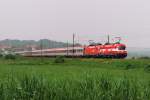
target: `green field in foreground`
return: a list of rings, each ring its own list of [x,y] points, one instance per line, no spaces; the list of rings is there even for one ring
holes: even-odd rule
[[[20,100],[49,100],[53,99],[58,100],[85,100],[83,99],[90,100],[150,100],[150,59],[133,59],[135,60],[127,59],[81,59],[77,58],[71,59],[65,59],[65,63],[54,63],[55,59],[49,58],[18,58],[13,60],[0,59],[0,100],[6,100],[11,99]]]
[[[136,78],[140,80],[148,80],[150,77],[149,68],[147,68],[147,66],[149,67],[150,65],[150,60],[141,60],[122,59],[118,60],[120,59],[65,59],[65,62],[63,63],[54,63],[54,59],[47,58],[43,58],[42,60],[39,58],[20,58],[22,59],[11,60],[7,60],[1,59],[0,62],[0,78],[2,79],[9,75],[10,74],[14,74],[12,75],[21,77],[24,74],[28,74],[43,75],[45,78],[50,79],[54,79],[67,78],[65,79],[71,78],[78,79],[82,78],[82,75],[84,78],[84,74],[89,73],[90,75],[97,74],[109,74],[112,76],[116,76],[114,77],[119,78],[125,75],[127,76]]]

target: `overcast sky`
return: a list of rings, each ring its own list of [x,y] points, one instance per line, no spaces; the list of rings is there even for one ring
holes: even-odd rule
[[[72,34],[76,32],[76,40],[83,43],[89,40],[93,40],[97,41],[104,42],[108,33],[112,37],[121,36],[123,40],[122,42],[126,44],[130,47],[146,47],[150,48],[150,1],[148,0],[0,0],[0,40],[8,38],[11,39],[33,39],[37,40],[41,38],[46,38],[54,40],[62,41],[66,42],[67,40],[70,41],[72,40]]]

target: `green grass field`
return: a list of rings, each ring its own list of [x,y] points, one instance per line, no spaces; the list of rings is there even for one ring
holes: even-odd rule
[[[150,59],[133,59],[135,60],[127,59],[81,59],[77,58],[71,59],[65,59],[65,63],[55,63],[54,60],[56,59],[48,58],[18,58],[13,60],[0,59],[0,100],[150,100]]]

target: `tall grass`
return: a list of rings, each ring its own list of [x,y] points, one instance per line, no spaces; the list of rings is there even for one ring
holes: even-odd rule
[[[139,82],[139,81],[133,79],[129,79],[126,77],[124,77],[120,79],[113,79],[111,76],[107,75],[102,75],[98,76],[88,75],[88,73],[84,79],[76,80],[71,79],[67,80],[68,79],[56,80],[58,79],[52,80],[47,80],[43,78],[45,77],[32,75],[33,76],[25,75],[21,78],[18,78],[10,77],[5,81],[1,81],[0,86],[0,100],[150,100],[150,82],[144,83],[144,84]]]

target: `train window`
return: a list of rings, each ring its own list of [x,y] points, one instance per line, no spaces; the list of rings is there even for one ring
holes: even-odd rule
[[[78,50],[76,51],[78,52],[82,52],[84,51],[80,49]]]
[[[69,50],[69,53],[74,53],[72,52],[76,53],[76,50]]]
[[[97,43],[97,45],[103,45],[101,43]]]
[[[124,46],[119,46],[118,49],[121,50],[125,50],[127,48]]]
[[[88,46],[96,46],[98,44],[94,43],[92,43]]]
[[[105,45],[110,45],[110,43],[105,43]]]

